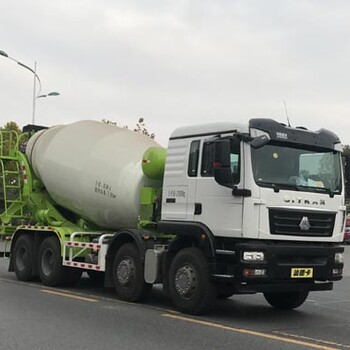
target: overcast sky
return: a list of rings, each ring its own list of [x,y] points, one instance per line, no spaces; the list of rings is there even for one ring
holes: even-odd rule
[[[156,134],[156,140],[165,145],[172,130],[180,126],[204,122],[227,121],[247,122],[252,117],[269,117],[286,123],[286,115],[283,101],[286,101],[291,124],[312,129],[327,128],[337,133],[344,144],[350,144],[350,1],[268,0],[214,0],[139,1],[97,0],[0,0],[0,49],[19,61],[33,68],[37,60],[37,71],[42,83],[42,94],[57,90],[61,96],[36,99],[36,123],[49,126],[68,123],[84,119],[109,119],[121,125],[135,126],[138,117],[144,117],[149,130]],[[22,126],[32,122],[33,74],[12,61],[0,56],[0,124],[13,120]]]

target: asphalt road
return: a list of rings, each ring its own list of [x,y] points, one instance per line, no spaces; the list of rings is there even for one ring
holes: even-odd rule
[[[55,289],[44,287],[39,282],[25,283],[17,281],[13,273],[7,272],[8,260],[0,259],[0,349],[124,349],[189,349],[193,350],[198,349],[270,349],[350,349],[350,247],[347,247],[345,276],[342,281],[336,283],[333,291],[311,293],[309,298],[301,308],[288,312],[275,310],[268,306],[262,295],[236,296],[227,300],[218,302],[214,312],[207,316],[195,317],[184,315],[174,311],[170,303],[162,294],[160,288],[154,288],[149,302],[142,304],[130,304],[116,300],[113,291],[92,285],[86,276],[75,289]]]

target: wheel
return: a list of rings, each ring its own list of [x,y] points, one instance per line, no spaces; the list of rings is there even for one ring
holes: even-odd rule
[[[210,278],[208,263],[204,255],[198,248],[190,247],[179,251],[173,260],[169,272],[169,286],[171,298],[176,308],[185,313],[194,314],[200,314],[209,310],[215,298],[215,290]]]
[[[27,281],[31,279],[34,260],[34,245],[32,236],[26,235],[21,235],[17,240],[15,244],[14,251],[14,268],[17,279],[21,281]]]
[[[39,249],[38,258],[38,267],[39,275],[43,284],[47,286],[56,286],[63,285],[67,276],[65,273],[66,272],[62,263],[61,251],[60,244],[57,238],[53,236],[51,236],[44,239]]]
[[[136,302],[144,300],[147,298],[152,288],[152,284],[147,284],[144,280],[144,269],[137,246],[133,243],[127,243],[122,245],[118,251],[113,262],[112,271],[112,279],[114,287],[119,298],[126,301]]]
[[[295,309],[296,308],[300,306],[304,303],[308,296],[309,292],[305,292],[301,291],[303,292],[296,292],[274,293],[264,293],[264,296],[267,302],[276,309],[287,310]]]
[[[105,277],[103,272],[100,272],[92,270],[87,270],[87,273],[90,279],[93,283],[94,284],[98,285],[102,285],[104,282],[104,277]]]

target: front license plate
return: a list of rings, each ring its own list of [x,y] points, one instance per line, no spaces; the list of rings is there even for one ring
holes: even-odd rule
[[[291,278],[312,278],[313,276],[313,268],[292,268],[291,271]]]

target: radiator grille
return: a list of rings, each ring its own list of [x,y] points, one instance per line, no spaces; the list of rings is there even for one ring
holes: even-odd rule
[[[281,209],[269,209],[270,229],[271,234],[282,235],[303,236],[326,237],[332,236],[335,220],[336,213],[313,212],[309,211],[300,211]],[[305,225],[310,227],[306,230],[302,230],[300,226],[302,220],[309,223]]]

